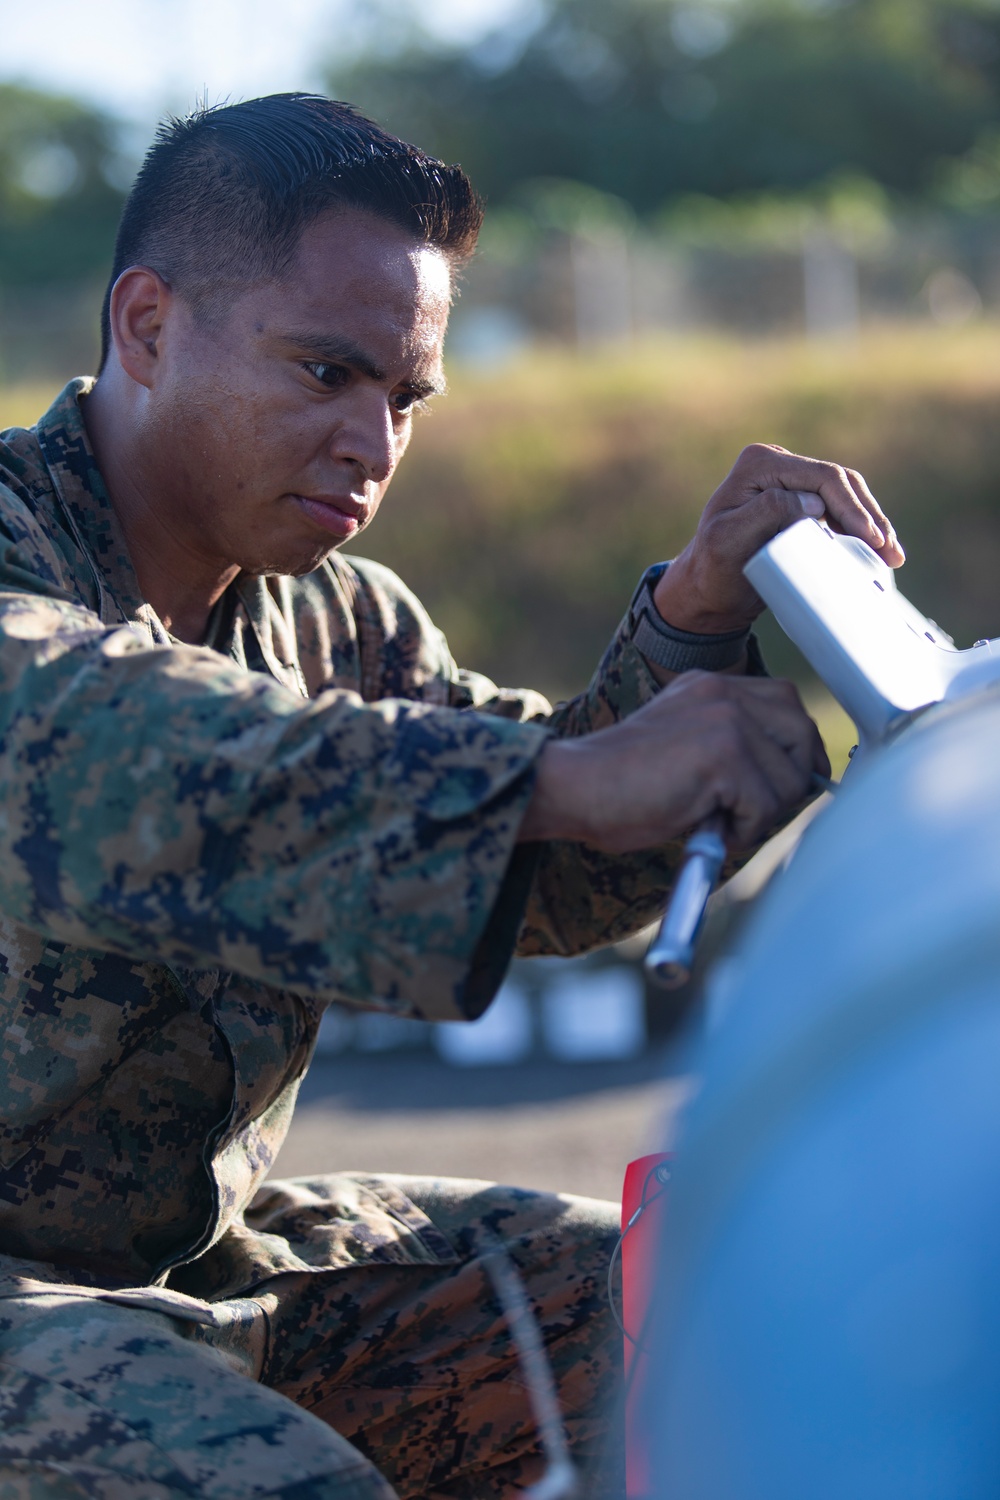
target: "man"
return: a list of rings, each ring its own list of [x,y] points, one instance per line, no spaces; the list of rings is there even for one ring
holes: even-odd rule
[[[514,1351],[479,1259],[488,1236],[504,1240],[541,1320],[573,1448],[584,1459],[602,1440],[618,1352],[601,1293],[615,1221],[611,1206],[476,1184],[344,1174],[291,1184],[265,1182],[329,1000],[437,1018],[481,1014],[513,952],[572,952],[634,932],[662,907],[682,832],[711,811],[728,812],[734,848],[749,847],[802,800],[826,755],[793,690],[761,676],[747,632],[759,605],[739,570],[762,541],[807,509],[830,516],[899,561],[891,530],[859,476],[774,449],[750,449],[710,504],[695,541],[669,569],[651,569],[586,693],[559,710],[459,670],[418,603],[388,570],[335,553],[371,520],[408,442],[414,408],[442,387],[442,347],[455,272],[473,250],[481,212],[466,179],[340,106],[312,96],[280,96],[198,114],[160,130],[124,212],[105,312],[105,349],[98,382],[73,381],[34,430],[6,433],[0,501],[0,886],[5,1108],[0,1167],[0,1496],[500,1497],[539,1473],[537,1442]]]

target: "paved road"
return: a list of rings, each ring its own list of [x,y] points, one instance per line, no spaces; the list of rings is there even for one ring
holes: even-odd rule
[[[305,1082],[291,1131],[272,1174],[289,1176],[344,1169],[468,1176],[618,1199],[626,1162],[647,1150],[662,1148],[688,1087],[684,1078],[665,1078],[662,1059],[650,1056],[628,1063],[567,1065],[538,1061],[519,1066],[455,1069],[426,1052],[371,1056],[352,1054],[316,1061]]]

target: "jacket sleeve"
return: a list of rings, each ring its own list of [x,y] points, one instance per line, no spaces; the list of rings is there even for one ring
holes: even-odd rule
[[[569,737],[588,733],[620,721],[656,696],[660,688],[644,657],[632,643],[626,617],[622,620],[584,693],[554,708],[537,691],[500,688],[483,675],[458,669],[442,633],[435,627],[421,604],[391,570],[370,561],[340,558],[337,565],[351,572],[365,696],[395,695],[545,726],[550,734]],[[521,955],[572,955],[626,938],[661,915],[683,851],[683,840],[673,840],[660,847],[628,856],[611,855],[585,844],[554,841],[516,848],[474,960],[475,988],[480,995],[492,994],[507,964],[512,944]],[[750,636],[748,673],[767,675],[755,638]],[[753,854],[750,849],[728,863],[725,874],[730,875]]]
[[[571,954],[628,937],[657,919],[662,913],[684,850],[684,838],[630,856],[613,856],[585,844],[553,842],[541,846],[517,947],[522,954]],[[661,690],[645,659],[632,642],[626,616],[619,625],[585,693],[556,709],[545,721],[555,735],[581,735],[621,720],[652,699]],[[756,638],[749,636],[747,675],[768,676]],[[752,847],[727,861],[722,879],[734,874],[756,851]]]
[[[351,559],[357,577],[356,608],[366,696],[391,693],[541,725],[557,736],[583,735],[623,719],[656,695],[660,687],[643,657],[632,643],[623,619],[584,693],[554,709],[538,692],[499,688],[485,676],[458,669],[445,641],[420,604],[393,573],[377,564]],[[574,954],[624,938],[650,923],[662,910],[684,845],[679,841],[631,856],[612,856],[584,844],[555,841],[518,849],[479,954],[480,962],[507,963],[508,941],[515,937],[520,954]]]
[[[683,840],[674,840],[662,846],[627,856],[610,855],[586,844],[553,841],[541,845],[517,949],[523,954],[571,954],[626,938],[655,920],[663,909],[683,851]],[[556,709],[546,721],[551,731],[560,736],[580,735],[603,728],[628,716],[658,693],[659,687],[646,662],[629,639],[626,621],[622,620],[585,693]]]
[[[202,969],[218,965],[274,986],[436,1018],[476,1013],[487,1000],[475,956],[508,870],[546,727],[476,711],[458,715],[446,703],[392,698],[368,704],[357,692],[329,691],[308,702],[264,675],[245,672],[210,650],[153,646],[128,627],[110,628],[62,590],[50,542],[22,503],[6,490],[0,514],[0,903],[9,917],[59,942]]]

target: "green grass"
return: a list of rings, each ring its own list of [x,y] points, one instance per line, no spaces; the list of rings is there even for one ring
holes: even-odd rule
[[[803,695],[806,708],[817,724],[826,746],[831,763],[833,778],[839,780],[847,764],[850,750],[857,742],[857,733],[854,724],[837,702],[822,684],[816,684],[805,690]]]
[[[490,374],[454,368],[451,394],[418,421],[409,453],[378,518],[358,549],[397,568],[446,631],[458,660],[508,683],[533,683],[559,698],[584,684],[644,565],[683,546],[705,502],[745,444],[760,439],[860,468],[894,520],[908,553],[901,589],[964,644],[1000,632],[1000,328],[983,324],[958,332],[906,326],[820,347],[798,340],[665,339],[633,348],[575,352],[545,348]],[[795,677],[809,696],[840,767],[854,734],[774,624],[765,620],[760,630],[771,669]],[[31,421],[56,391],[54,384],[0,390],[0,424]]]
[[[50,383],[38,382],[0,387],[0,430],[15,426],[31,426],[47,408],[61,388],[60,382],[54,381]]]
[[[907,329],[888,331],[852,344],[817,348],[800,341],[747,344],[705,339],[681,339],[631,350],[580,355],[548,350],[490,376],[457,371],[449,398],[419,423],[410,453],[362,549],[399,568],[436,614],[461,658],[509,681],[534,680],[557,694],[576,689],[588,671],[644,564],[677,551],[690,535],[705,502],[746,443],[761,439],[861,469],[897,525],[909,555],[901,587],[963,644],[1000,632],[1000,330],[985,326],[959,334]],[[809,672],[775,629],[763,626],[767,657],[775,668],[808,683]]]

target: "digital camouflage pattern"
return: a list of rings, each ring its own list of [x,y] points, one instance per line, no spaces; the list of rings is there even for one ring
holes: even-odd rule
[[[250,1292],[272,1326],[295,1326],[306,1303],[328,1339],[332,1307],[339,1326],[387,1276],[441,1301],[426,1355],[436,1370],[497,1316],[488,1291],[448,1303],[461,1260],[450,1237],[398,1180],[338,1176],[319,1186],[322,1214],[302,1213],[299,1187],[263,1182],[284,1136],[324,1005],[331,1000],[431,1019],[479,1015],[494,993],[512,953],[571,953],[627,935],[657,912],[678,848],[618,860],[571,843],[514,847],[537,755],[548,734],[581,734],[631,712],[657,691],[646,664],[620,630],[585,694],[554,712],[537,693],[505,691],[457,666],[414,596],[384,567],[335,555],[308,578],[237,579],[214,611],[204,647],[174,642],[143,598],[89,445],[80,410],[89,383],[73,381],[34,430],[10,430],[0,442],[0,1074],[6,1106],[0,1134],[0,1371],[20,1370],[45,1316],[44,1366],[10,1380],[5,1432],[23,1421],[26,1449],[0,1472],[0,1495],[116,1495],[101,1466],[125,1439],[110,1417],[103,1448],[80,1441],[80,1479],[47,1458],[58,1411],[96,1400],[90,1386],[74,1386],[78,1317],[144,1349],[140,1320],[155,1320],[174,1357],[224,1333],[238,1366],[251,1369],[259,1319],[245,1313]],[[149,1472],[142,1494],[386,1494],[340,1442],[339,1489],[239,1488],[242,1480]],[[414,1402],[404,1361],[377,1400],[388,1444],[446,1451],[441,1423],[398,1424]],[[456,1394],[447,1417],[466,1463],[495,1464],[496,1428],[461,1429]],[[572,1301],[566,1267],[594,1253],[594,1236],[563,1244],[550,1277]],[[607,1379],[607,1336],[595,1315],[588,1364],[594,1391]],[[314,1381],[288,1376],[295,1399],[316,1405],[331,1368],[322,1354]],[[303,1414],[282,1403],[280,1417],[298,1450]],[[460,1359],[443,1379],[452,1393],[468,1389]],[[268,1400],[242,1384],[238,1404]],[[56,1381],[55,1407],[35,1381]],[[358,1348],[372,1340],[360,1315]]]
[[[172,1500],[176,1497],[285,1497],[289,1500],[381,1500],[387,1496],[500,1500],[542,1477],[544,1464],[514,1347],[479,1258],[486,1233],[505,1242],[535,1307],[559,1389],[570,1444],[581,1464],[600,1467],[619,1385],[620,1337],[612,1324],[603,1284],[618,1224],[611,1205],[472,1182],[350,1176],[276,1185],[256,1214],[263,1223],[310,1225],[321,1236],[353,1184],[399,1195],[435,1224],[440,1264],[367,1264],[337,1271],[289,1273],[263,1283],[249,1296],[195,1306],[187,1323],[156,1289],[90,1294],[36,1281],[25,1263],[0,1280],[0,1500],[67,1500],[84,1495],[104,1500]],[[617,1487],[601,1479],[600,1500],[615,1500]]]
[[[418,603],[386,569],[337,557],[305,579],[239,580],[219,605],[204,649],[173,643],[142,599],[83,428],[75,381],[33,431],[6,433],[0,520],[0,995],[5,1018],[0,1076],[6,1107],[0,1138],[0,1248],[116,1283],[152,1283],[233,1231],[230,1270],[211,1291],[236,1295],[261,1275],[301,1265],[269,1236],[258,1244],[239,1219],[279,1148],[325,1001],[334,1000],[436,1019],[478,1014],[493,995],[520,926],[522,952],[572,952],[642,926],[660,903],[675,850],[622,861],[571,844],[513,849],[536,755],[548,733],[580,732],[633,709],[656,685],[631,645],[617,638],[586,694],[552,715],[538,694],[501,692],[483,678],[460,672]],[[343,1233],[326,1251],[329,1266],[380,1257],[421,1258],[398,1215],[369,1204],[357,1212],[367,1234]]]

